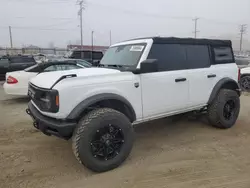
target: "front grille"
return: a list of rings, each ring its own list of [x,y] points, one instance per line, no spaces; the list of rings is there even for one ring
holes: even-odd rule
[[[50,91],[51,90],[40,88],[39,87],[32,85],[34,84],[29,83],[28,95],[30,96],[32,100],[40,110],[45,111],[46,111],[45,104],[45,103],[42,99],[46,94],[46,93]]]

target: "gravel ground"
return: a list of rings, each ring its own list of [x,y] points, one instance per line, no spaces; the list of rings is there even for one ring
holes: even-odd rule
[[[28,99],[15,99],[5,96],[1,87],[0,90],[0,117],[1,121],[0,128],[0,187],[7,188],[36,188],[34,187],[43,188],[83,188],[152,188],[150,187],[192,188],[201,187],[250,188],[250,129],[249,125],[250,105],[250,97],[246,96],[241,96],[241,113],[236,125],[232,129],[226,130],[221,130],[210,127],[203,118],[197,121],[185,119],[176,120],[164,119],[141,125],[136,127],[137,138],[134,147],[130,156],[123,165],[116,169],[105,173],[98,174],[91,172],[79,164],[73,155],[71,148],[71,142],[62,140],[55,137],[49,137],[44,135],[33,128],[31,119],[25,113],[25,109],[27,105]]]

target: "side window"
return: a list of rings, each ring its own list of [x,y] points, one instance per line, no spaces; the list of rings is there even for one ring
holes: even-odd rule
[[[81,51],[73,51],[72,56],[70,57],[77,59],[81,59],[82,58]]]
[[[77,69],[81,68],[75,65],[69,64],[63,64],[65,65],[61,65],[62,69],[63,70],[67,70]]]
[[[185,46],[184,45],[176,44],[153,44],[153,45],[150,52],[148,56],[148,59],[158,59],[159,63],[158,69],[160,70],[158,71],[167,71],[180,70],[187,69],[186,56]]]
[[[77,64],[80,64],[78,65],[86,67],[90,67],[93,66],[89,63],[85,61],[77,60]]]
[[[83,58],[86,59],[91,59],[92,54],[93,53],[89,51],[85,51],[83,55]]]
[[[201,68],[210,67],[210,59],[209,50],[208,46],[204,45],[186,45],[187,58],[188,62],[188,67],[191,69]]]
[[[234,63],[234,59],[232,49],[229,47],[214,47],[213,50],[215,58],[215,64],[231,63]]]
[[[53,66],[50,66],[44,69],[44,73],[45,72],[55,71],[56,69],[56,65],[51,65]]]
[[[93,59],[100,60],[103,56],[102,52],[93,52]]]
[[[5,65],[9,64],[9,63],[8,59],[0,59],[0,65]]]
[[[24,63],[30,63],[31,64],[35,62],[34,58],[32,57],[25,57],[19,56],[21,57],[11,57],[10,59],[12,63],[17,63],[15,64]]]
[[[44,72],[57,71],[64,70],[62,65],[52,65],[44,69]]]

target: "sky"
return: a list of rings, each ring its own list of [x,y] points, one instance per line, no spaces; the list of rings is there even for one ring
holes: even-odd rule
[[[159,36],[194,37],[194,18],[198,17],[197,28],[199,32],[197,35],[200,38],[228,38],[235,41],[235,46],[238,46],[239,36],[239,28],[240,24],[248,24],[248,30],[250,30],[250,0],[156,0],[152,1],[146,0],[85,0],[84,4],[83,19],[83,43],[87,45],[91,43],[91,32],[94,31],[94,45],[110,45],[110,30],[112,43],[138,37],[153,36]],[[80,42],[80,23],[78,15],[79,5],[77,5],[76,0],[0,0],[0,46],[9,48],[10,44],[8,26],[12,26],[13,43],[14,47],[19,47],[31,44],[42,47],[54,46],[61,47],[66,47],[67,44],[74,44]],[[250,39],[250,35],[247,31],[244,36],[245,48],[250,48],[250,43],[246,42]]]

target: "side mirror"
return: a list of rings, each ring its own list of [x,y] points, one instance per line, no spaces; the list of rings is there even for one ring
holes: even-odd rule
[[[156,59],[146,59],[148,60],[143,60],[145,61],[141,62],[140,67],[140,73],[146,73],[157,72],[158,70],[158,60]]]

